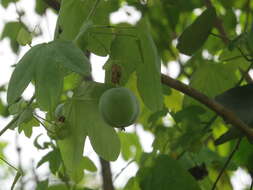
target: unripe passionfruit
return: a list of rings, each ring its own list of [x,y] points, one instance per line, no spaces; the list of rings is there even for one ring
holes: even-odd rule
[[[110,125],[117,128],[120,128],[128,126],[134,123],[136,120],[139,114],[140,109],[138,101],[136,97],[129,89],[123,87],[119,87],[117,88],[112,88],[104,92],[100,98],[99,103],[99,110],[105,122]]]

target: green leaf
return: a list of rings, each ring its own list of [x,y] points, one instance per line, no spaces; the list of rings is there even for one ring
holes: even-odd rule
[[[58,184],[50,186],[49,186],[47,190],[69,190],[69,188],[64,184]]]
[[[61,35],[60,33],[60,38],[63,39],[68,40],[74,40],[84,22],[87,21],[87,17],[90,12],[95,4],[95,1],[91,0],[81,1],[83,0],[62,0],[61,3],[61,8],[59,14],[59,25],[62,31]],[[91,19],[93,20],[93,23],[100,25],[109,25],[109,13],[117,9],[118,7],[119,2],[115,0],[111,0],[113,1],[100,1],[99,5],[95,11],[95,13]]]
[[[46,11],[46,10],[48,7],[48,5],[45,1],[41,0],[36,0],[36,4],[35,9],[36,13],[40,14],[38,15],[43,15]]]
[[[84,23],[84,24],[81,28],[76,38],[77,38],[77,43],[80,48],[85,51],[86,50],[90,51],[91,52],[100,56],[105,56],[110,53],[110,49],[111,43],[114,37],[113,30],[110,28],[95,26],[94,25],[91,21],[88,21]]]
[[[249,66],[249,62],[241,55],[240,51],[236,48],[232,49],[234,50],[230,50],[227,48],[225,49],[223,49],[221,55],[220,53],[219,60],[222,62],[229,63],[230,65],[234,65],[236,69],[241,69],[246,70]]]
[[[55,61],[59,62],[65,67],[72,71],[83,75],[88,75],[89,77],[90,71],[90,64],[88,59],[80,49],[76,47],[73,43],[69,41],[65,41],[57,40],[58,41],[53,41],[49,43],[48,44],[51,50],[50,53],[55,53],[56,55]]]
[[[253,22],[252,22],[249,34],[248,35],[248,41],[249,47],[252,53],[253,51]]]
[[[138,90],[145,105],[152,111],[157,111],[161,109],[162,109],[163,103],[162,87],[161,82],[161,77],[160,70],[161,64],[155,44],[149,32],[146,21],[145,20],[141,20],[138,26],[139,47],[140,49],[142,63],[137,64],[137,84]]]
[[[169,127],[165,127],[161,125],[157,125],[154,133],[155,137],[154,142],[153,140],[152,147],[157,151],[158,149],[161,154],[165,154],[174,150],[175,148],[175,141],[176,143],[178,138],[181,134],[181,130],[180,132],[177,128],[177,126]],[[188,142],[189,144],[189,141]]]
[[[124,190],[141,190],[138,183],[137,179],[135,177],[131,177],[133,178],[130,178],[124,188]]]
[[[88,157],[84,156],[82,161],[83,167],[84,169],[89,171],[92,172],[96,172],[97,171],[97,167],[96,166],[92,161],[92,159],[91,161]]]
[[[31,44],[32,40],[32,36],[30,32],[26,29],[22,27],[19,31],[19,32],[17,36],[17,41],[20,45],[24,46],[28,44]]]
[[[16,40],[16,38],[19,32],[22,27],[21,23],[19,22],[10,22],[6,23],[2,32],[1,39],[2,39],[6,37],[10,38],[12,40]]]
[[[16,66],[14,72],[13,72],[10,80],[9,83],[7,91],[7,100],[9,104],[13,104],[21,95],[32,79],[34,75],[34,69],[36,65],[33,63],[37,63],[38,59],[38,53],[40,50],[42,45],[37,45],[30,49],[21,59]]]
[[[116,160],[119,154],[120,150],[120,143],[117,135],[113,128],[107,125],[103,120],[98,110],[98,102],[99,98],[104,91],[110,87],[102,83],[90,82],[86,82],[81,85],[75,92],[72,99],[64,106],[66,121],[70,124],[69,127],[70,132],[69,136],[62,140],[56,141],[59,146],[61,153],[66,169],[67,173],[75,182],[79,182],[82,178],[83,174],[83,150],[85,138],[88,135],[90,140],[93,148],[97,154],[106,160]]]
[[[253,84],[250,84],[238,87],[237,87],[230,89],[219,95],[215,97],[215,100],[221,104],[225,107],[231,110],[236,115],[244,122],[250,126],[252,126],[253,122],[252,116],[253,112],[253,105],[251,100],[253,95]],[[235,138],[241,137],[243,136],[242,132],[238,130],[239,129],[233,127],[219,138],[215,141],[216,145],[221,144]]]
[[[22,112],[27,106],[27,102],[23,99],[21,98],[19,101],[9,106],[8,110],[12,116],[13,115],[18,114]]]
[[[101,56],[106,56],[109,52],[111,42],[113,38],[112,30],[110,28],[102,27],[109,25],[109,13],[115,11],[118,7],[118,0],[106,1],[100,1],[96,9],[93,10],[93,6],[95,5],[95,1],[91,0],[84,1],[78,0],[63,0],[61,3],[61,7],[59,17],[59,27],[63,30],[59,37],[62,39],[72,40],[76,39],[79,47],[83,50],[88,50],[91,52]],[[91,10],[95,11],[92,18],[87,18]],[[76,16],[76,12],[80,13]]]
[[[180,190],[200,190],[200,188],[197,183],[195,179],[191,176],[189,172],[182,167],[179,162],[173,159],[166,155],[159,155],[154,161],[153,165],[150,167],[145,167],[139,170],[137,175],[139,180],[140,186],[142,190],[154,190],[152,189],[161,190],[175,189]]]
[[[21,125],[20,124],[29,122],[33,117],[33,109],[31,108],[27,108],[24,110],[23,111],[20,115],[17,122],[17,125]]]
[[[43,156],[39,162],[38,161],[37,168],[41,166],[43,164],[47,162],[49,162],[49,167],[52,173],[56,174],[56,173],[60,167],[61,161],[61,157],[59,149],[55,149],[53,150],[45,155],[46,156]]]
[[[251,172],[253,171],[252,162],[253,151],[253,146],[248,140],[244,139],[243,139],[240,144],[240,146],[238,150],[236,152],[233,158],[234,161],[239,165],[245,167]]]
[[[2,158],[6,157],[4,155],[4,149],[7,147],[8,143],[9,142],[1,141],[0,144],[0,157]]]
[[[81,102],[76,100],[71,101],[64,104],[64,113],[66,113],[65,118],[66,116],[66,121],[64,121],[69,123],[69,131],[70,131],[69,135],[62,140],[57,140],[57,144],[59,147],[61,154],[62,159],[64,163],[65,169],[66,167],[66,172],[71,179],[77,183],[83,178],[83,169],[82,165],[83,155],[84,144],[86,137],[87,133],[86,124],[86,120],[84,119],[85,113],[85,106],[86,105]]]
[[[82,116],[79,116],[82,120],[85,115],[85,130],[87,130],[87,133],[91,142],[91,144],[96,153],[104,159],[109,161],[116,160],[119,154],[120,150],[120,142],[118,137],[115,131],[112,127],[105,123],[100,114],[98,109],[98,105],[99,99],[103,92],[112,86],[94,82],[88,82],[81,86],[76,92],[74,96],[77,102],[77,106],[82,107]]]
[[[100,115],[98,108],[98,103],[95,101],[87,101],[86,104],[86,120],[88,127],[88,135],[92,146],[95,152],[104,159],[108,161],[113,161],[117,159],[119,155],[120,151],[120,142],[118,137],[115,131],[112,127],[105,123],[101,116]]]
[[[252,115],[253,113],[253,105],[251,101],[253,94],[253,84],[247,84],[249,85],[244,85],[239,87],[235,87],[228,90],[216,96],[215,99],[217,101],[221,104],[235,113],[241,120],[247,124],[251,124],[253,121]]]
[[[48,148],[51,144],[50,142],[44,142],[43,145],[40,145],[38,141],[39,137],[43,135],[41,134],[39,134],[34,140],[33,145],[38,149],[39,149],[43,150]]]
[[[118,133],[121,143],[122,147],[121,149],[121,153],[124,160],[130,160],[128,159],[133,158],[138,161],[140,158],[142,152],[142,148],[137,135],[133,133],[128,133],[120,132],[122,133]]]
[[[4,8],[7,8],[10,3],[14,2],[18,2],[20,0],[1,0],[1,3]]]
[[[90,65],[88,60],[80,49],[75,46],[72,42],[62,41],[53,41],[49,43],[40,44],[31,48],[22,58],[17,65],[11,77],[8,88],[7,95],[7,100],[9,104],[14,103],[21,95],[32,79],[36,80],[35,81],[35,90],[36,98],[42,110],[53,110],[57,104],[59,100],[63,86],[63,78],[66,74],[66,69],[83,75],[89,75],[90,71]]]
[[[110,52],[110,57],[107,62],[104,66],[104,68],[106,71],[106,81],[110,83],[111,81],[112,83],[112,70],[114,65],[116,65],[119,67],[120,77],[120,82],[119,80],[120,85],[125,85],[131,75],[136,69],[137,64],[141,64],[142,60],[141,59],[140,52],[138,48],[138,44],[136,42],[136,38],[132,37],[129,37],[129,35],[135,36],[136,34],[136,29],[131,28],[131,25],[121,24],[119,26],[129,27],[129,29],[126,29],[118,32],[119,34],[120,35],[116,35],[111,45]]]
[[[39,122],[35,119],[34,118],[32,119],[27,122],[20,123],[19,126],[18,130],[20,134],[22,131],[24,131],[25,136],[29,138],[31,137],[33,131],[33,127],[39,126]]]
[[[179,123],[186,119],[193,120],[199,120],[199,115],[201,115],[205,113],[207,111],[202,107],[195,105],[191,105],[193,106],[189,106],[185,108],[173,115],[173,119],[178,123]]]
[[[7,37],[10,38],[12,50],[15,52],[17,52],[19,47],[17,42],[16,40],[19,32],[22,27],[21,23],[17,22],[9,22],[7,23],[6,23],[2,32],[1,39],[1,40]]]
[[[184,31],[179,38],[178,41],[177,47],[181,53],[183,53],[187,55],[191,55],[194,54],[197,50],[201,48],[207,39],[212,29],[214,22],[216,18],[216,13],[214,8],[208,8],[189,26]]]
[[[49,179],[42,181],[41,181],[37,184],[36,189],[37,190],[47,190],[48,188],[48,182],[49,184],[48,180]]]
[[[218,94],[232,87],[236,84],[238,79],[237,78],[233,65],[217,63],[207,62],[206,63],[198,67],[194,74],[193,75],[190,82],[190,86],[194,88],[203,93],[211,98],[213,98]],[[187,107],[192,105],[196,105],[200,106],[206,110],[206,107],[201,104],[195,100],[187,96],[184,97],[183,107]],[[206,120],[207,121],[213,116],[212,112],[208,110],[206,113],[201,116],[201,118]]]
[[[64,184],[55,184],[57,185],[53,185],[49,186],[47,190],[69,190],[69,188]],[[94,190],[89,188],[83,187],[81,187],[77,188],[76,186],[75,190]]]
[[[62,71],[60,70],[58,65],[53,63],[50,64],[45,64],[41,63],[37,65],[36,64],[35,73],[35,93],[36,99],[43,110],[48,110],[52,111],[58,103],[60,95],[61,95],[63,87],[63,81],[64,75]],[[49,63],[49,59],[44,58],[43,62],[46,61]],[[46,73],[46,78],[45,76]]]

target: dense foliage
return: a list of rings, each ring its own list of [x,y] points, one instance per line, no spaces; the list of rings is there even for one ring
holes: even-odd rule
[[[1,93],[7,93],[7,105],[0,99],[0,113],[2,117],[13,117],[10,123],[1,130],[1,136],[7,130],[17,130],[30,138],[34,127],[42,127],[51,140],[42,144],[38,143],[39,135],[33,143],[38,149],[50,151],[37,163],[37,167],[49,162],[50,172],[60,180],[56,183],[49,183],[50,179],[35,181],[37,190],[52,189],[97,189],[98,187],[86,187],[85,177],[90,175],[90,172],[97,172],[97,168],[91,159],[83,155],[86,139],[90,140],[93,149],[103,162],[116,161],[120,153],[125,161],[138,164],[138,173],[128,181],[123,190],[215,190],[232,190],[231,176],[239,167],[244,168],[251,176],[253,172],[252,163],[253,156],[252,133],[249,127],[253,124],[252,113],[253,84],[249,74],[253,61],[253,19],[252,15],[253,3],[249,0],[138,0],[36,0],[35,12],[42,17],[49,8],[58,15],[53,42],[34,44],[33,39],[41,34],[21,19],[26,12],[19,11],[17,20],[5,23],[0,39],[8,38],[13,52],[19,54],[21,46],[29,45],[30,49],[17,63],[8,84],[0,88]],[[131,106],[127,103],[119,110],[107,110],[103,107],[103,116],[99,107],[99,99],[106,91],[116,87],[124,87],[129,89],[139,101]],[[140,142],[143,136],[138,136],[136,132],[128,132],[115,128],[113,118],[121,114],[128,115],[130,119],[123,118],[124,123],[137,123],[131,128],[140,127],[154,135],[153,152],[144,152]],[[127,5],[131,6],[141,13],[141,19],[135,24],[124,23],[114,24],[110,23],[110,14]],[[104,84],[93,81],[91,74],[91,64],[89,59],[90,53],[109,57],[104,66],[105,74]],[[161,73],[161,66],[169,66],[176,63],[180,70],[175,79]],[[32,83],[36,91],[30,100],[25,100],[22,95],[27,86]],[[25,173],[18,168],[12,188]],[[19,0],[2,0],[1,5],[5,8]],[[111,182],[110,172],[103,176],[105,184]],[[2,151],[5,145],[0,143],[0,157],[4,159]],[[111,122],[104,121],[104,114]],[[103,104],[109,107],[109,103],[103,100]],[[110,189],[104,184],[104,190]]]

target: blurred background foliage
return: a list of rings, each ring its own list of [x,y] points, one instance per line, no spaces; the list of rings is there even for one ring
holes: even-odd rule
[[[172,181],[177,181],[172,189],[200,189],[204,190],[211,189],[218,175],[224,166],[236,143],[234,140],[218,146],[214,146],[214,141],[230,127],[212,111],[195,100],[173,89],[163,86],[164,105],[163,109],[156,112],[151,111],[141,102],[141,115],[138,122],[145,130],[154,134],[153,151],[149,153],[144,153],[140,142],[142,137],[137,135],[135,131],[127,133],[123,132],[118,133],[121,143],[121,153],[124,160],[128,162],[132,160],[138,165],[139,169],[135,177],[130,178],[125,186],[119,189],[132,190],[166,189]],[[224,30],[222,34],[215,26],[202,47],[190,56],[182,55],[177,48],[178,38],[182,33],[210,4],[210,0],[121,0],[105,1],[101,0],[103,5],[99,7],[98,16],[94,22],[98,25],[110,25],[109,15],[124,6],[132,6],[148,19],[151,33],[156,45],[164,67],[171,73],[171,65],[178,70],[174,72],[175,78],[187,84],[212,98],[233,87],[237,86],[240,80],[244,79],[239,84],[247,84],[249,80],[245,74],[251,67],[252,52],[248,50],[247,43],[243,36],[248,35],[252,29],[252,15],[253,3],[249,0],[212,0],[219,22]],[[6,22],[1,33],[1,40],[8,38],[10,46],[14,53],[19,54],[21,45],[30,44],[33,38],[43,33],[39,26],[31,26],[28,21],[23,21],[22,17],[26,14],[21,7],[18,11],[18,18],[10,22]],[[243,139],[232,160],[225,169],[215,189],[226,190],[232,189],[231,176],[239,167],[244,169],[250,174],[252,173],[253,145],[249,143],[247,139]],[[48,162],[51,172],[59,177],[63,182],[67,181],[60,171],[59,158],[59,150],[50,142],[45,142],[41,146],[37,141],[36,137],[35,146],[39,149],[51,149],[42,159],[38,165]],[[61,0],[36,0],[35,12],[42,17],[48,9],[54,10],[55,14],[59,14]],[[87,44],[86,49],[95,54],[102,56],[106,56],[110,50],[112,38],[102,34],[98,37],[105,45],[104,51],[96,44],[86,39]],[[136,84],[136,75],[132,72],[131,67],[126,72],[126,79],[122,79],[122,84],[130,88],[138,95]],[[64,78],[64,92],[61,100],[67,99],[67,92],[75,87],[75,82],[79,77],[74,74]],[[85,162],[85,170],[89,171],[80,185],[80,189],[84,189],[83,186],[87,181],[92,180],[92,172],[96,172],[97,168],[88,157]],[[48,186],[48,180],[43,181],[36,181],[37,190],[51,189],[49,190],[68,189],[65,185],[56,184]],[[10,110],[4,100],[0,99],[0,115],[5,118],[10,116]],[[71,17],[78,17],[78,7],[74,7],[72,11],[64,14],[70,19],[68,23],[64,23],[74,28],[76,23],[72,23]],[[1,161],[1,181],[10,176],[13,172]],[[31,136],[31,129],[36,123],[30,122],[24,127],[20,126],[19,131],[24,131],[27,137]],[[19,0],[1,0],[1,6],[6,8]],[[7,144],[1,141],[0,146],[0,157],[4,158],[3,150]],[[7,84],[0,87],[0,93],[6,93]],[[126,23],[114,24],[115,28],[128,25]],[[134,53],[130,50],[129,56],[135,61]],[[64,31],[61,35],[72,35]],[[174,171],[178,175],[171,175]],[[163,179],[170,179],[166,183]],[[131,46],[131,41],[127,47]]]

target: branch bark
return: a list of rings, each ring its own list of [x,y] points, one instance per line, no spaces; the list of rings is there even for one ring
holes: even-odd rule
[[[112,179],[112,175],[111,171],[110,164],[109,162],[105,160],[100,157],[100,161],[102,169],[102,173],[103,185],[103,190],[114,190],[113,182]]]
[[[186,85],[181,82],[170,77],[166,75],[162,74],[162,75],[161,79],[162,83],[179,91],[193,98],[206,106],[210,109],[217,113],[218,115],[222,117],[228,122],[243,132],[248,138],[253,140],[253,130],[248,127],[250,126],[247,125],[237,117],[234,113],[217,102],[216,101],[201,93],[195,89],[191,87]]]

